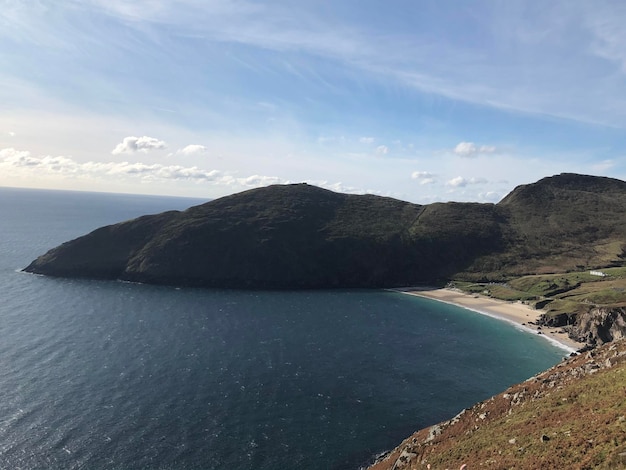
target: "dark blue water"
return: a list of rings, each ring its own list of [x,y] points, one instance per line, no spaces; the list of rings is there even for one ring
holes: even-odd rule
[[[254,292],[166,288],[115,282],[54,279],[15,272],[47,249],[102,225],[148,213],[185,208],[199,201],[171,198],[5,189],[0,187],[0,468],[137,469],[356,469],[377,452],[394,446],[416,429],[450,417],[458,411],[558,362],[564,353],[537,336],[523,333],[504,323],[445,304],[384,291]]]

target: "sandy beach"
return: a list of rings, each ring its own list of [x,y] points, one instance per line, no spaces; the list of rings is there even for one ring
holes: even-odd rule
[[[520,302],[508,302],[494,299],[479,295],[465,293],[455,289],[409,288],[393,290],[411,295],[415,295],[452,304],[483,314],[509,322],[543,336],[547,339],[557,344],[569,353],[581,348],[585,344],[572,341],[561,328],[538,327],[535,323],[541,314],[542,310],[536,310]]]

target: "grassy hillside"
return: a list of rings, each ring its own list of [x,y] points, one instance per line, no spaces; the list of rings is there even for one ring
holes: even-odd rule
[[[445,283],[452,278],[466,281],[505,282],[525,274],[543,274],[624,265],[626,240],[626,183],[608,178],[563,174],[517,188],[498,204],[458,203],[437,203],[424,206],[377,196],[340,194],[305,184],[270,186],[225,197],[184,211],[150,216],[100,229],[54,249],[34,261],[26,271],[57,276],[121,279],[149,283],[208,287],[275,288],[384,287]]]
[[[623,264],[624,250],[626,243],[626,183],[615,179],[572,174],[564,174],[546,178],[535,183],[518,187],[498,204],[507,218],[507,251],[502,255],[503,267],[510,267],[510,272],[516,274],[563,272],[585,268]]]
[[[626,379],[626,342],[621,340],[571,358],[538,375],[462,412],[452,420],[418,431],[369,470],[412,469],[457,469],[465,463],[469,469],[539,469],[615,469],[626,468],[626,402],[624,398]]]
[[[562,319],[560,325],[573,324],[577,314],[587,312],[593,308],[604,308],[609,309],[626,307],[626,267],[609,267],[601,270],[605,277],[590,274],[589,270],[564,273],[522,276],[510,279],[505,283],[468,282],[459,281],[453,282],[454,286],[469,293],[477,293],[486,294],[494,298],[509,301],[522,301],[544,311],[546,320],[565,315],[570,319]]]

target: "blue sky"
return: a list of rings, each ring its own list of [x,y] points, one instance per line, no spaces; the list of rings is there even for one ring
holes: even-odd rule
[[[619,1],[454,1],[292,0],[263,1],[189,0],[63,0],[0,0],[0,185],[206,197],[212,198],[267,184],[305,181],[338,191],[380,194],[420,203],[449,200],[495,202],[518,185],[565,171],[626,178],[626,3]]]

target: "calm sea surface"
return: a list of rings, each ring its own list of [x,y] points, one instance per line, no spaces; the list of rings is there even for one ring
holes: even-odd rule
[[[291,292],[236,291],[167,288],[115,282],[54,279],[17,272],[37,256],[60,243],[102,226],[144,214],[184,208],[201,202],[193,199],[8,189],[0,187],[0,469],[227,469],[232,470],[355,469],[368,462],[373,454],[392,447],[416,429],[454,416],[458,411],[558,362],[565,353],[537,336],[519,331],[508,324],[445,304],[391,292],[354,290]]]

